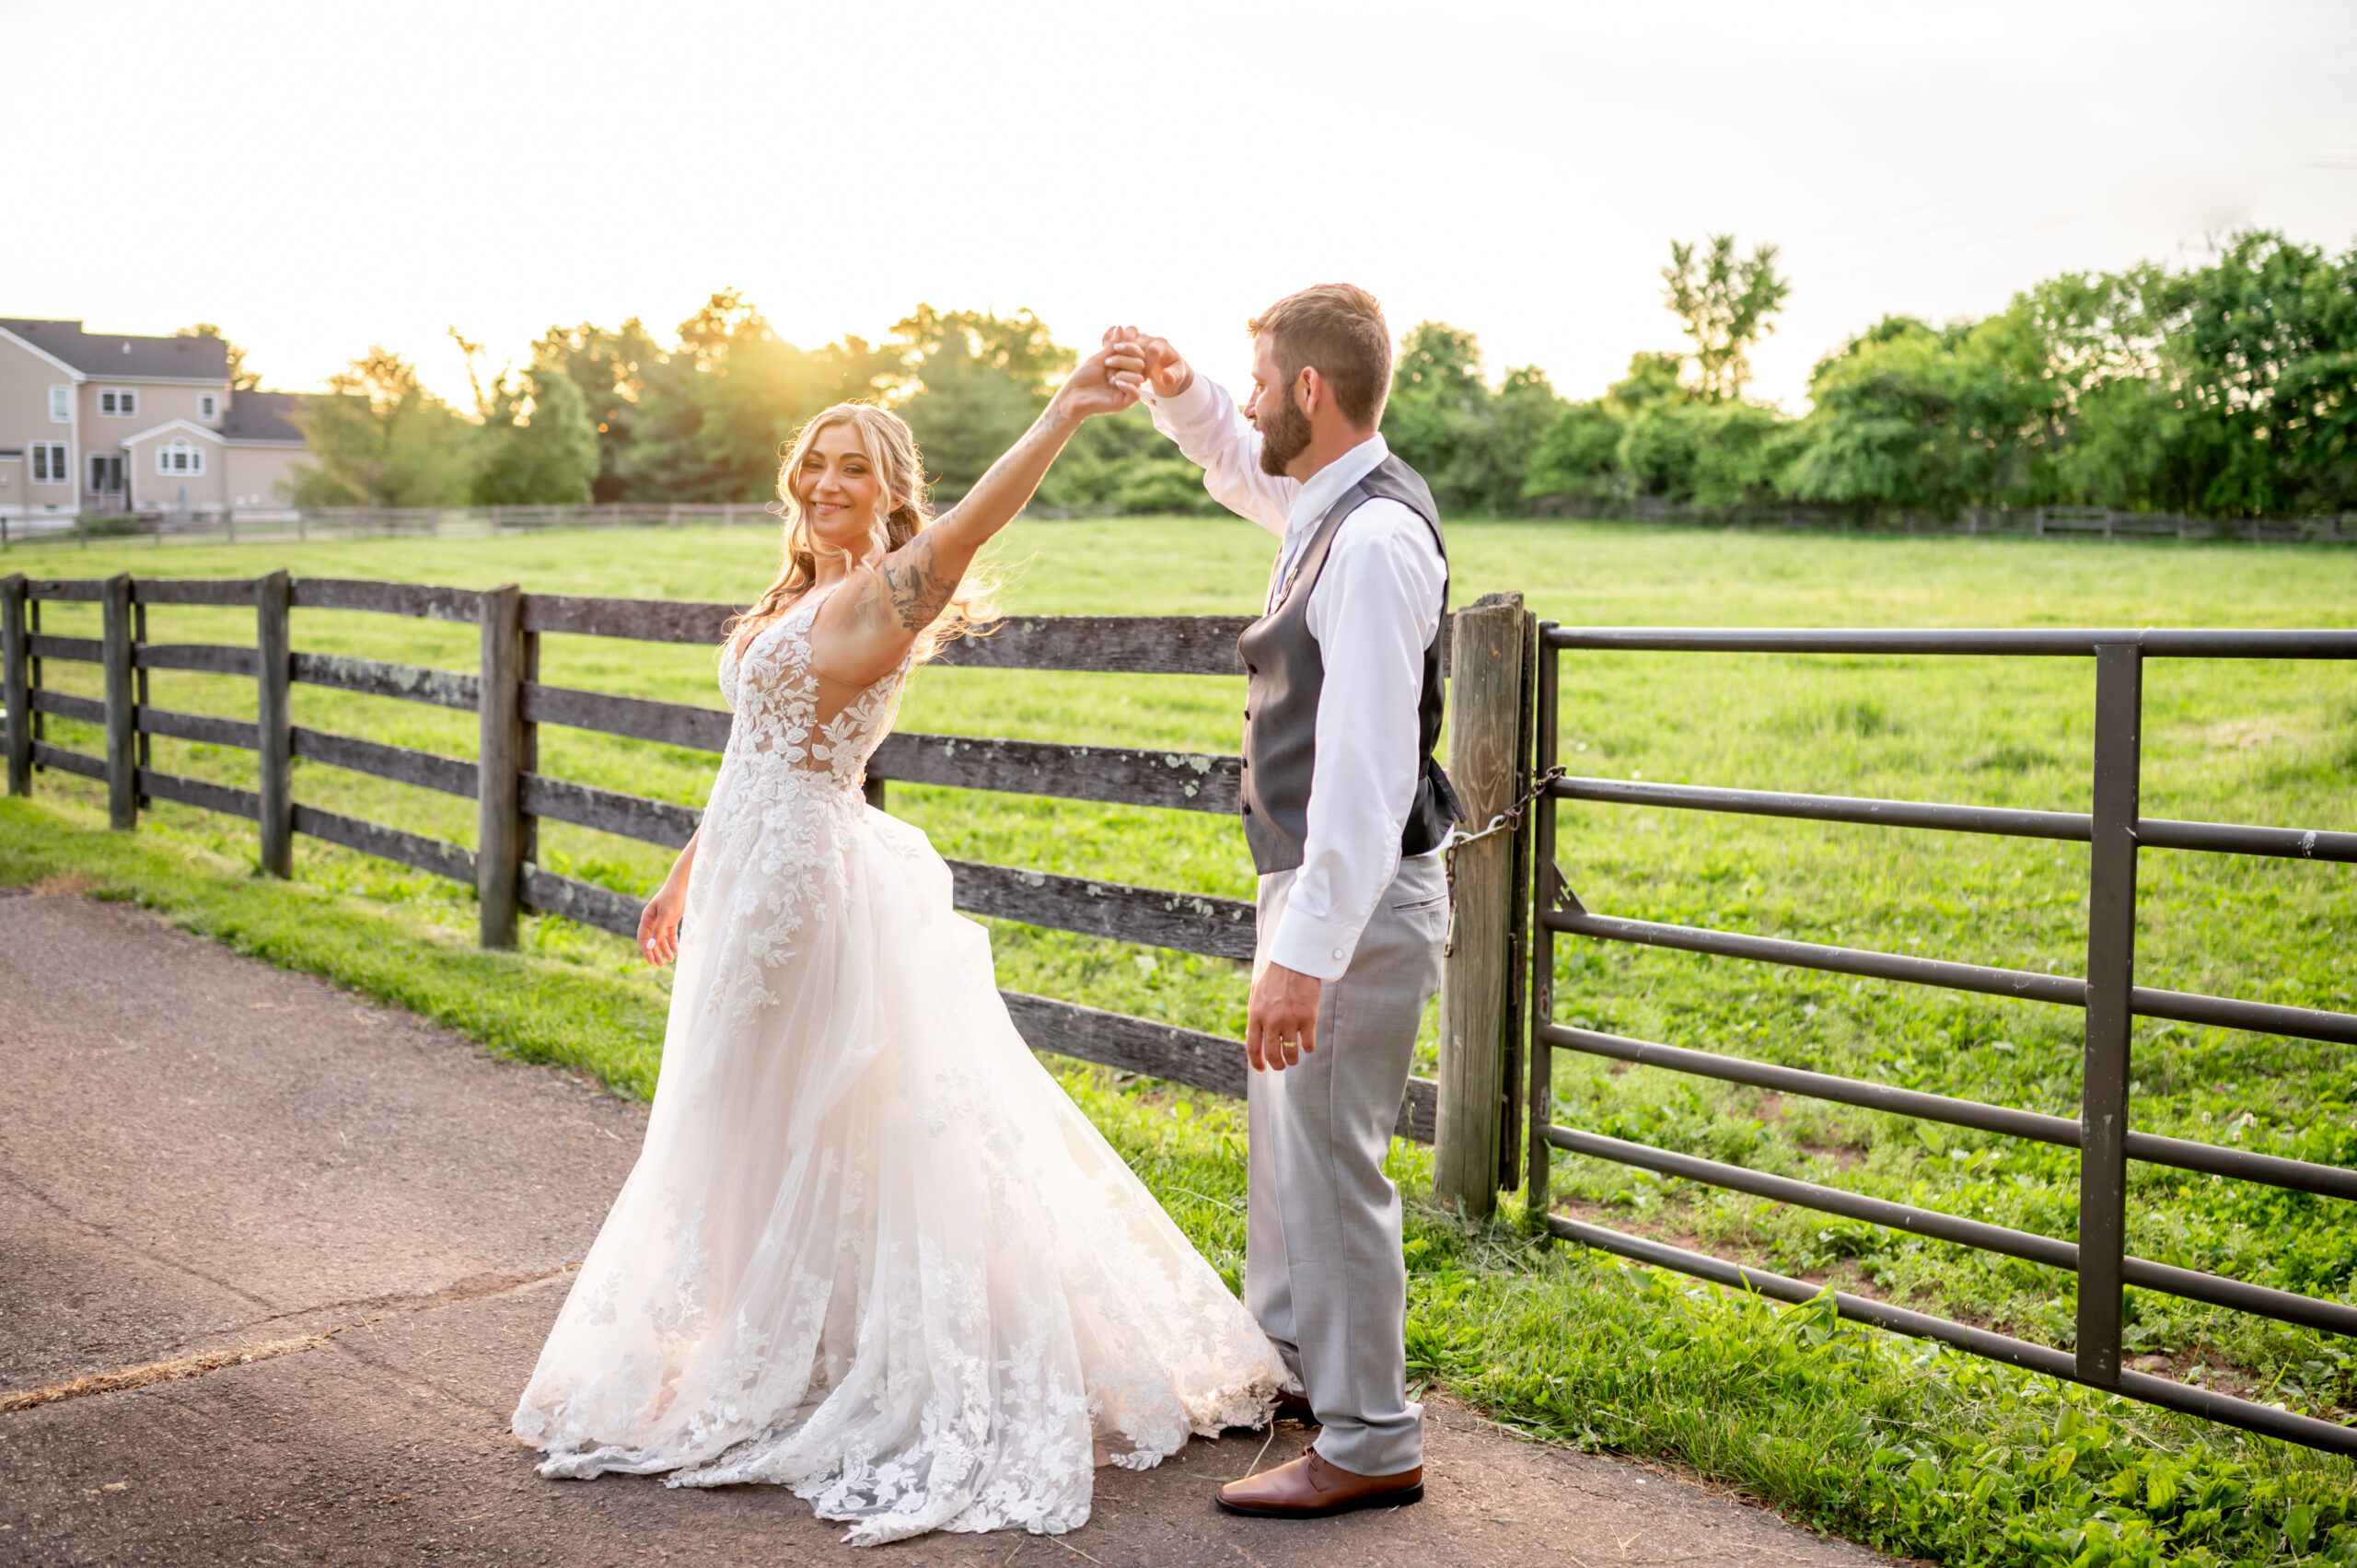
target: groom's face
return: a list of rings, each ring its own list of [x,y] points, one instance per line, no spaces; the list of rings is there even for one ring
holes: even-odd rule
[[[1263,438],[1259,462],[1266,474],[1286,476],[1290,464],[1308,447],[1313,435],[1310,423],[1293,395],[1299,373],[1287,377],[1278,361],[1271,333],[1264,332],[1255,339],[1253,392],[1245,411]]]

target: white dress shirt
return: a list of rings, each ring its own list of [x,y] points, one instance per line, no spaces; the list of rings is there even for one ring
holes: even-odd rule
[[[1447,567],[1424,520],[1397,501],[1377,497],[1361,505],[1336,534],[1306,608],[1306,624],[1324,662],[1304,855],[1276,934],[1262,943],[1268,960],[1328,981],[1341,977],[1376,906],[1399,868],[1402,832],[1421,779],[1423,758],[1418,745],[1423,656],[1444,607]],[[1266,606],[1271,609],[1320,521],[1342,494],[1389,456],[1378,434],[1327,465],[1306,482],[1260,470],[1261,437],[1225,389],[1198,372],[1186,391],[1166,400],[1148,396],[1155,424],[1205,471],[1205,488],[1218,502],[1283,539]]]

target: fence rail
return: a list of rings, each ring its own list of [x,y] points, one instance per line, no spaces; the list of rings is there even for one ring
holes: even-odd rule
[[[1552,780],[1537,805],[1537,934],[1530,955],[1529,1204],[1533,1219],[1554,1236],[1784,1301],[1813,1299],[1817,1286],[1554,1214],[1549,1160],[1556,1149],[2032,1261],[2077,1275],[2076,1342],[2069,1353],[1838,1292],[1841,1315],[2075,1381],[2321,1448],[2357,1455],[2357,1430],[2120,1366],[2125,1289],[2152,1290],[2331,1332],[2357,1335],[2357,1307],[2145,1260],[2126,1253],[2126,1162],[2135,1160],[2340,1199],[2357,1199],[2357,1171],[2136,1132],[2129,1126],[2129,1044],[2134,1016],[2165,1018],[2341,1043],[2357,1043],[2357,1015],[2148,988],[2134,984],[2136,874],[2139,850],[2170,849],[2357,863],[2357,833],[2144,819],[2138,811],[2142,667],[2146,657],[2357,659],[2357,631],[1847,631],[1558,627],[1543,626],[1536,693],[1539,759],[1557,756],[1562,658],[1581,651],[1984,655],[2093,657],[2096,666],[2092,811],[2049,812],[1564,777]],[[1564,800],[2089,842],[2091,849],[2087,968],[2084,979],[1608,916],[1587,910],[1554,860],[1557,812]],[[1557,935],[1650,946],[2078,1007],[2086,1014],[2082,1114],[2076,1121],[1637,1040],[1555,1021],[1552,959]],[[2064,1241],[1562,1126],[1553,1120],[1551,1052],[1564,1051],[2078,1149],[2082,1157],[2077,1242]]]
[[[534,864],[537,821],[561,821],[670,848],[683,846],[701,819],[696,808],[541,773],[533,763],[541,723],[718,753],[728,741],[727,711],[547,685],[537,680],[538,639],[549,633],[685,644],[715,644],[735,607],[276,575],[253,579],[6,579],[0,630],[7,653],[7,729],[12,792],[29,792],[36,768],[109,782],[114,825],[134,826],[140,799],[162,799],[256,821],[265,836],[309,836],[477,888],[486,944],[513,943],[513,907],[525,908],[634,935],[643,900]],[[868,766],[871,800],[893,781],[1233,815],[1241,761],[1235,756],[921,733],[892,734]],[[951,862],[957,907],[972,913],[1239,961],[1253,956],[1254,906],[1243,900],[971,862]],[[1072,617],[1015,618],[988,637],[964,637],[943,649],[940,663],[963,667],[1185,675],[1241,675],[1234,639],[1248,617]],[[1033,1047],[1239,1097],[1246,1084],[1241,1042],[1054,999],[1004,993],[1016,1022]],[[293,649],[264,658],[264,633],[289,610],[359,611],[480,625],[503,595],[512,601],[516,650],[467,672]],[[514,711],[517,743],[464,759],[291,724],[285,689],[299,683],[482,714],[490,691]],[[490,854],[295,801],[289,774],[295,758],[479,802]],[[256,679],[260,717],[251,721],[157,708],[115,672],[185,669]],[[144,610],[153,605],[255,606],[258,645],[149,642]],[[256,752],[259,788],[239,790],[146,767],[145,741],[155,735]],[[45,689],[41,666],[51,660],[96,663],[110,671],[108,702]],[[42,603],[99,604],[108,632],[99,638],[56,636],[39,630]],[[1399,1134],[1430,1143],[1439,1110],[1435,1081],[1413,1079],[1398,1121]],[[41,721],[49,715],[101,726],[109,737],[105,757],[52,744]]]

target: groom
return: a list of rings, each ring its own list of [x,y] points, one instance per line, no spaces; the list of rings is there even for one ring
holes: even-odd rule
[[[1376,434],[1393,368],[1389,331],[1376,299],[1351,285],[1323,285],[1284,297],[1254,320],[1253,389],[1243,409],[1160,339],[1117,328],[1107,339],[1134,343],[1155,424],[1205,471],[1206,489],[1225,506],[1282,538],[1262,616],[1238,640],[1248,676],[1242,818],[1259,877],[1258,947],[1248,1017],[1249,1175],[1245,1301],[1306,1393],[1281,1411],[1321,1425],[1303,1458],[1222,1487],[1220,1507],[1261,1517],[1314,1517],[1422,1499],[1422,1408],[1406,1398],[1401,1202],[1383,1168],[1425,1005],[1439,986],[1449,906],[1443,856],[1457,805],[1432,753],[1443,713],[1438,643],[1449,570],[1430,490]]]

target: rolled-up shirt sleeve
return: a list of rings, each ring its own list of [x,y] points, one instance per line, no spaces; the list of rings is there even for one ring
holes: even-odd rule
[[[1328,981],[1341,977],[1383,891],[1398,873],[1403,830],[1423,770],[1418,723],[1425,649],[1440,621],[1447,570],[1423,520],[1394,500],[1364,502],[1338,532],[1307,608],[1306,627],[1318,643],[1324,668],[1304,854],[1281,924],[1268,951],[1271,961]]]
[[[1262,438],[1223,387],[1198,372],[1185,391],[1168,399],[1147,398],[1155,426],[1177,444],[1182,455],[1203,469],[1205,488],[1213,498],[1232,511],[1283,537],[1287,529],[1289,506],[1302,487],[1298,481],[1265,473],[1259,465]]]

